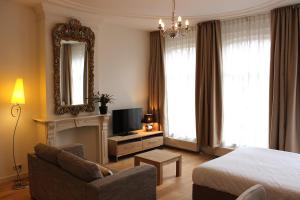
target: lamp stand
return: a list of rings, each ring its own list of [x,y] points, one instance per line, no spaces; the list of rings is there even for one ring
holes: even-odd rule
[[[15,118],[17,117],[17,118],[13,133],[13,156],[14,166],[17,173],[17,179],[15,181],[15,185],[14,183],[13,189],[17,190],[26,188],[28,185],[21,180],[20,175],[19,168],[17,167],[15,155],[15,137],[17,128],[21,114],[21,112],[22,110],[20,105],[18,104],[16,104],[11,107],[11,116]]]

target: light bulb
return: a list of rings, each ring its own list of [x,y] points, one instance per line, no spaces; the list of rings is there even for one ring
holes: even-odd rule
[[[163,23],[162,19],[159,19],[159,25],[162,25]]]
[[[178,18],[178,22],[182,22],[182,19],[180,15]]]
[[[185,22],[186,27],[187,26],[189,26],[189,21],[187,19]]]

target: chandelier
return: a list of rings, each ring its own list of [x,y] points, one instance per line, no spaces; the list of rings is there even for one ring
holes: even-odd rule
[[[158,28],[164,37],[176,38],[177,37],[183,37],[189,30],[189,21],[187,20],[185,20],[185,26],[182,26],[182,19],[179,15],[177,21],[175,21],[175,0],[173,0],[172,13],[171,23],[171,27],[165,27],[165,25],[161,18],[160,20],[159,18],[159,24]]]

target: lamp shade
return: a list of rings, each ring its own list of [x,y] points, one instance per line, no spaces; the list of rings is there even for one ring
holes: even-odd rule
[[[14,104],[25,104],[25,98],[24,91],[23,80],[22,78],[18,78],[15,83],[14,89],[11,99],[11,103]]]
[[[145,114],[144,116],[143,123],[153,123],[153,115],[151,114]]]

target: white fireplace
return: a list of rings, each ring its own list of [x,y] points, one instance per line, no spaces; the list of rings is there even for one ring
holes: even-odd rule
[[[108,131],[108,125],[109,115],[93,115],[91,116],[81,116],[65,118],[49,119],[34,119],[43,135],[42,134],[43,141],[47,144],[51,146],[58,146],[58,134],[65,130],[77,128],[90,126],[97,127],[97,147],[96,151],[97,159],[97,163],[104,164],[108,162],[108,147],[107,143]],[[76,134],[76,131],[73,133]]]

